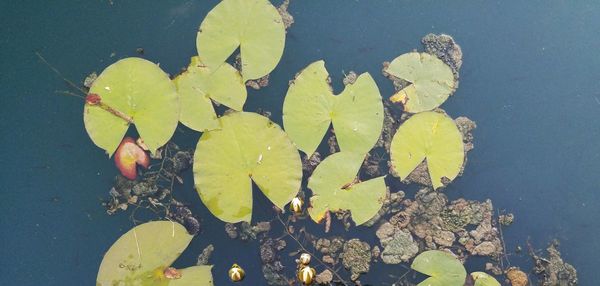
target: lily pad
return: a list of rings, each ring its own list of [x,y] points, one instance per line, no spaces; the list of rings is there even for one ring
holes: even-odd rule
[[[438,188],[444,186],[443,180],[453,180],[460,172],[464,159],[464,148],[461,134],[453,120],[443,113],[433,112],[425,112],[416,114],[404,122],[398,129],[392,140],[390,150],[390,154],[393,173],[403,179],[407,177],[422,161],[426,159],[427,164],[433,187]]]
[[[427,53],[410,52],[402,55],[394,59],[384,71],[393,76],[411,83],[389,99],[395,102],[401,102],[404,106],[404,111],[414,113],[432,110],[441,105],[455,90],[455,80],[451,68],[441,60],[434,56]]]
[[[94,143],[107,152],[111,157],[125,135],[130,123],[122,118],[110,112],[104,107],[108,106],[130,118],[149,149],[153,153],[170,139],[176,128],[179,118],[179,102],[175,86],[171,81],[168,75],[152,62],[139,58],[127,58],[118,61],[105,69],[94,82],[90,89],[90,94],[97,94],[100,98],[101,104],[86,104],[84,108],[84,121],[87,132]]]
[[[177,223],[168,221],[154,221],[137,226],[126,233],[115,242],[104,256],[99,269],[96,285],[101,286],[126,285],[157,286],[175,285],[182,286],[203,285],[213,286],[211,270],[212,266],[195,266],[179,270],[182,278],[172,279],[165,277],[164,272],[181,254],[187,247],[193,237],[186,230],[183,226]]]
[[[422,253],[417,256],[412,263],[411,268],[416,271],[429,276],[431,276],[417,285],[419,286],[463,286],[467,275],[464,267],[460,261],[454,256],[448,252],[437,250],[430,250]]]
[[[329,83],[329,75],[325,67],[325,63],[321,60],[313,63],[308,66],[297,76],[287,92],[283,107],[283,119],[285,130],[300,149],[309,155],[314,153],[332,122],[341,151],[355,152],[365,154],[374,146],[378,139],[382,130],[384,113],[382,100],[376,83],[368,73],[361,74],[353,84],[348,84],[342,93],[335,96]]]
[[[299,154],[292,142],[280,127],[265,117],[255,113],[239,112],[234,112],[220,118],[221,129],[205,132],[199,140],[194,157],[194,176],[196,188],[203,202],[212,213],[221,220],[233,223],[241,221],[246,221],[250,222],[252,213],[252,181],[256,184],[266,197],[270,199],[276,207],[282,208],[299,192],[302,176],[302,166]]]
[[[246,88],[238,71],[233,67],[226,63],[218,67],[213,71],[204,65],[199,57],[197,56],[191,58],[191,62],[187,70],[176,77],[173,81],[175,84],[180,97],[181,106],[180,121],[185,125],[192,129],[202,132],[219,128],[219,122],[211,100],[215,101],[237,111],[242,110],[247,97],[247,93]]]
[[[198,52],[203,61],[211,70],[215,70],[225,62],[238,47],[240,48],[243,80],[258,79],[268,74],[276,67],[283,53],[285,42],[285,28],[281,17],[276,8],[267,0],[223,0],[211,10],[201,24],[197,37],[196,43]]]
[[[474,281],[475,281],[474,286],[501,286],[501,284],[492,276],[484,272],[474,272],[470,274]]]
[[[362,182],[355,182],[357,175],[366,155],[360,153],[348,152],[342,151],[329,156],[319,164],[308,181],[308,188],[312,189],[313,195],[310,199],[311,206],[308,210],[311,217],[315,222],[320,222],[327,211],[350,210],[354,222],[358,225],[362,224],[366,222],[377,214],[382,205],[386,195],[386,188],[384,177],[380,177]]]

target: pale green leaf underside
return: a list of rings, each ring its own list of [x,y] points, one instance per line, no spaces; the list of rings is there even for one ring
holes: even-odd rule
[[[147,286],[169,285],[169,280],[160,276],[164,269],[170,266],[180,255],[188,245],[192,238],[183,226],[177,223],[168,221],[155,221],[139,225],[130,230],[119,238],[106,253],[101,263],[97,278],[97,286],[111,286],[115,285],[130,286]],[[209,273],[202,271],[205,278],[212,281],[209,267]],[[204,284],[179,284],[183,285],[206,285]]]
[[[474,272],[470,274],[475,282],[473,286],[501,286],[501,284],[492,276],[484,272]]]
[[[115,63],[106,68],[95,81],[89,92],[100,95],[102,102],[132,118],[137,130],[150,150],[154,152],[168,141],[176,129],[179,118],[179,102],[175,86],[168,77],[155,63],[139,58],[126,58]],[[96,105],[86,104],[84,108],[84,121],[87,132],[94,143],[107,152],[111,157],[128,129],[128,123],[123,119],[118,117]]]
[[[375,178],[367,181],[354,184],[349,187],[343,188],[355,179],[363,162],[365,155],[361,153],[347,152],[343,151],[331,155],[319,164],[309,179],[308,186],[312,191],[313,195],[310,200],[311,206],[309,209],[309,213],[312,219],[318,222],[321,221],[326,211],[349,210],[351,213],[353,221],[358,225],[363,224],[376,215],[381,207],[386,195],[386,188],[384,177]]]
[[[321,60],[313,63],[308,66],[297,76],[287,92],[283,107],[283,120],[285,129],[300,150],[310,155],[314,153],[332,122],[340,149],[344,151],[360,153],[366,153],[372,148],[379,138],[383,124],[383,106],[377,85],[368,73],[361,74],[354,84],[348,85],[340,95],[335,96],[328,81],[329,75],[325,67],[325,63]]]
[[[224,63],[238,47],[240,47],[242,67],[242,74],[244,81],[251,79],[258,79],[268,74],[276,67],[283,53],[285,42],[285,28],[281,17],[276,8],[267,0],[223,0],[211,10],[201,24],[197,37],[196,43],[198,52],[203,61],[212,71]]]
[[[239,112],[234,112],[220,118],[221,129],[210,131],[203,134],[198,143],[194,157],[194,176],[196,188],[203,202],[212,213],[221,220],[228,222],[250,221],[252,212],[252,182],[253,180],[266,197],[270,199],[277,207],[282,208],[299,192],[302,175],[302,167],[298,151],[288,137],[279,126],[262,116],[255,113]]]
[[[219,122],[212,103],[211,99],[234,110],[241,111],[247,98],[247,93],[246,88],[238,71],[230,65],[226,63],[220,66],[213,72],[203,64],[198,56],[191,58],[191,62],[186,71],[177,76],[173,81],[177,88],[180,98],[181,108],[180,121],[185,125],[194,130],[203,132],[219,128]]]
[[[414,260],[411,266],[412,269],[423,274],[431,276],[417,285],[419,286],[463,286],[466,278],[466,270],[459,260],[451,254],[444,251],[436,250],[429,250],[418,255]]]
[[[390,151],[392,167],[396,175],[404,179],[426,158],[427,164],[433,187],[436,188],[443,186],[442,178],[447,178],[452,181],[459,173],[464,160],[464,149],[462,136],[454,121],[445,114],[434,112],[425,112],[416,114],[404,122],[397,131],[392,140]]]
[[[403,107],[406,112],[415,113],[431,110],[439,106],[454,92],[455,86],[454,76],[450,67],[436,57],[427,53],[410,52],[402,55],[394,59],[384,71],[398,78],[408,81],[411,85],[398,92],[397,96],[406,102]]]

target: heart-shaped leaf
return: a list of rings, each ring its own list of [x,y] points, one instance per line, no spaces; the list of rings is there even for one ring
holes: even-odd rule
[[[276,67],[283,53],[285,42],[285,28],[281,16],[273,5],[267,0],[223,0],[211,10],[201,24],[196,43],[198,52],[203,61],[209,69],[214,70],[224,63],[239,46],[240,48],[242,66],[241,70],[244,81],[251,79],[258,79],[268,74]]]
[[[391,97],[390,100],[403,103],[405,112],[416,113],[431,110],[441,105],[455,90],[455,80],[451,68],[442,61],[436,57],[427,53],[423,53],[411,52],[400,56],[394,59],[384,71],[391,75],[409,82],[410,84]]]
[[[460,261],[454,256],[448,252],[437,250],[430,250],[422,253],[417,256],[412,263],[411,268],[416,271],[429,276],[431,276],[417,285],[419,286],[463,286],[466,278],[466,270]]]
[[[187,70],[179,75],[173,80],[176,85],[180,98],[181,108],[180,121],[185,125],[197,131],[202,132],[219,128],[219,122],[211,100],[215,101],[237,111],[242,110],[247,97],[247,93],[246,88],[238,71],[233,67],[226,63],[216,68],[214,72],[203,64],[199,57],[197,56],[191,58],[191,62]]]
[[[324,61],[318,61],[311,64],[298,74],[288,91],[283,105],[283,119],[285,130],[296,144],[299,149],[310,155],[315,152],[332,122],[341,151],[353,152],[366,154],[375,144],[379,138],[383,125],[384,112],[380,94],[377,85],[368,73],[361,74],[353,84],[348,85],[340,95],[334,96],[329,81],[329,75],[325,67]]]
[[[454,121],[445,114],[434,112],[422,112],[414,115],[404,122],[399,128],[393,138],[390,149],[390,154],[393,173],[403,179],[407,177],[422,161],[426,159],[427,164],[433,187],[438,188],[444,186],[443,177],[451,181],[458,175],[462,166],[464,159],[464,149],[462,136]]]
[[[256,184],[266,197],[270,199],[277,207],[282,208],[299,192],[302,175],[302,166],[299,153],[287,135],[280,127],[265,117],[255,113],[239,112],[234,112],[220,118],[221,129],[205,132],[199,140],[194,157],[194,176],[196,188],[203,202],[211,212],[221,220],[228,222],[250,221],[252,213],[252,180]]]
[[[107,152],[111,156],[119,145],[129,126],[129,122],[116,115],[115,112],[119,113],[128,118],[135,124],[137,130],[149,149],[153,153],[170,139],[176,128],[179,118],[179,102],[175,86],[170,79],[155,63],[139,58],[125,58],[109,66],[101,73],[90,88],[90,94],[98,95],[100,104],[86,104],[84,108],[84,121],[87,132],[94,143]]]
[[[327,211],[350,210],[354,222],[358,225],[363,224],[376,215],[382,205],[386,195],[386,188],[384,177],[380,177],[362,182],[355,181],[360,168],[366,155],[360,153],[346,152],[342,151],[329,156],[319,164],[308,181],[308,188],[312,189],[313,195],[310,199],[310,204],[309,213],[312,219],[317,222],[321,221]]]
[[[179,270],[181,277],[177,279],[168,279],[163,272],[178,258],[188,245],[192,238],[183,226],[177,223],[168,221],[154,221],[137,226],[120,237],[106,253],[101,263],[98,273],[96,286],[105,286],[121,285],[160,286],[172,285],[185,286],[213,286],[211,270],[212,266],[196,266]]]

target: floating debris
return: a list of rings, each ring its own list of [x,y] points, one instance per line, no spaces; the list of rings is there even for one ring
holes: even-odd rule
[[[351,280],[355,281],[359,278],[360,274],[368,272],[370,268],[371,258],[371,246],[367,243],[358,239],[351,239],[344,244],[342,256],[342,262],[345,268],[351,272]]]
[[[262,221],[264,222],[259,222],[254,225],[247,222],[242,222],[234,224],[232,223],[225,223],[225,231],[231,239],[236,239],[238,238],[243,241],[256,240],[259,234],[263,234],[269,232],[271,228],[270,222]]]
[[[209,261],[214,251],[214,246],[211,244],[208,245],[208,246],[204,248],[200,255],[198,256],[196,265],[209,265]]]
[[[534,271],[540,279],[540,285],[545,286],[561,285],[562,286],[574,286],[578,285],[577,271],[573,266],[563,261],[560,253],[558,250],[559,242],[555,239],[546,250],[548,256],[546,257],[539,256],[532,252],[531,254],[535,264]]]
[[[514,267],[512,267],[507,270],[506,275],[512,286],[524,286],[529,285],[529,282],[527,274],[522,271],[518,268]],[[560,285],[558,284],[551,284],[554,285]]]

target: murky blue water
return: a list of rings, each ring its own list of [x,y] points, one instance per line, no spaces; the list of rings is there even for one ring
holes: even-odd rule
[[[540,248],[554,238],[560,239],[563,256],[579,270],[580,285],[593,285],[600,251],[600,122],[600,36],[600,4],[596,1],[451,1],[365,1],[293,1],[289,9],[297,21],[289,32],[283,59],[271,76],[271,85],[260,92],[251,91],[246,109],[253,112],[260,106],[272,111],[274,120],[281,122],[281,107],[288,83],[299,70],[314,60],[325,59],[336,88],[340,89],[344,71],[370,72],[378,83],[382,94],[388,96],[393,92],[392,84],[380,74],[381,63],[420,46],[420,37],[431,32],[452,34],[463,48],[464,59],[459,90],[443,106],[453,117],[464,115],[476,120],[475,150],[471,152],[465,175],[446,189],[450,198],[493,199],[495,207],[516,213],[516,223],[504,232],[509,251],[529,239]],[[216,1],[112,1],[28,1],[1,1],[0,6],[0,125],[2,198],[0,202],[0,285],[93,285],[102,255],[119,235],[132,226],[127,215],[107,216],[99,200],[105,198],[117,171],[110,160],[88,138],[83,126],[81,100],[55,95],[54,91],[67,89],[64,83],[37,59],[33,52],[39,51],[70,79],[79,81],[92,71],[100,71],[119,58],[135,55],[135,48],[144,47],[146,58],[159,63],[166,72],[175,73],[194,55],[197,26]],[[214,274],[217,285],[228,285],[225,271],[233,261],[244,264],[249,275],[244,285],[264,285],[258,263],[258,245],[226,240],[221,223],[207,214],[191,186],[191,174],[187,174],[185,186],[178,189],[182,198],[197,205],[195,210],[203,216],[203,233],[195,239],[181,261],[181,265],[191,264],[203,246],[215,242]],[[178,138],[192,146],[197,134],[177,134]],[[402,274],[402,267],[389,267],[384,270]]]

